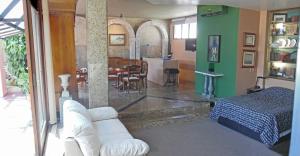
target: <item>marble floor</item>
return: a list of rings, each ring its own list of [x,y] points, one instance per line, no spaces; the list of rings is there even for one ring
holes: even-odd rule
[[[133,90],[129,93],[119,90],[114,87],[113,82],[109,82],[109,105],[115,108],[119,113],[119,117],[125,124],[129,129],[134,129],[146,127],[157,126],[176,122],[189,121],[201,117],[207,117],[210,110],[209,101],[200,95],[195,92],[194,83],[181,83],[177,86],[161,86],[148,81],[148,88],[144,88],[139,92]],[[88,104],[88,85],[80,85],[79,88],[79,94],[80,102],[87,106]]]
[[[148,87],[145,91],[145,96],[141,99],[133,103],[125,109],[119,112],[119,117],[129,130],[135,130],[141,128],[149,127],[160,126],[167,124],[181,122],[185,122],[204,117],[208,117],[210,106],[209,101],[200,95],[196,93],[194,88],[194,84],[190,83],[183,83],[177,86],[160,86],[150,82],[148,82]]]
[[[115,83],[110,81],[109,84],[109,106],[111,106],[115,108],[118,111],[124,110],[132,104],[140,100],[146,96],[146,91],[147,90],[143,89],[139,92],[134,90],[130,91],[130,93],[125,92],[118,89],[112,84]],[[78,90],[79,102],[81,103],[88,108],[88,102],[89,104],[88,95],[88,84],[84,83],[79,83],[78,86]]]
[[[127,109],[128,108],[132,105],[144,99],[144,98],[151,99],[155,99],[174,100],[188,102],[207,102],[208,100],[199,94],[198,95],[195,91],[194,85],[195,84],[186,82],[187,83],[181,83],[177,86],[161,86],[156,84],[149,81],[148,82],[148,88],[141,89],[141,91],[139,92],[135,90],[131,90],[130,93],[125,92],[115,88],[116,87],[112,84],[115,82],[109,82],[109,105],[113,107],[120,112]],[[79,83],[81,84],[78,84],[79,94],[79,101],[84,105],[88,107],[88,84],[83,83]]]

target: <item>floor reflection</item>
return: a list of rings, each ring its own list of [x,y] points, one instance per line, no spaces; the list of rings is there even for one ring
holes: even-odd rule
[[[156,110],[167,108],[184,107],[208,101],[200,94],[196,93],[194,86],[194,83],[182,83],[177,86],[161,86],[154,83],[148,81],[148,88],[144,88],[140,91],[132,90],[128,93],[124,91],[118,89],[113,85],[114,81],[109,81],[109,106],[113,107],[120,112],[124,111],[126,112],[131,111],[135,111],[143,109]],[[79,87],[79,101],[83,104],[88,107],[88,85],[80,83],[78,87]]]

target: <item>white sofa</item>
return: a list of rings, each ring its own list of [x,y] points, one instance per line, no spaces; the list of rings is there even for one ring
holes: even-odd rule
[[[65,156],[142,156],[146,155],[149,151],[149,147],[144,141],[133,138],[118,118],[118,114],[113,108],[109,107],[104,107],[91,109],[87,109],[79,103],[75,101],[71,100],[67,100],[64,104],[63,111],[64,115],[63,140],[65,148]]]

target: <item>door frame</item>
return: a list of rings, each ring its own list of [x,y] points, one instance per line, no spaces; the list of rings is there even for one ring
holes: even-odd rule
[[[42,59],[42,68],[45,69],[44,49],[43,30],[42,11],[41,2],[40,0],[32,1],[37,4],[32,4],[30,0],[23,0],[24,20],[25,29],[26,43],[27,63],[28,67],[29,81],[29,85],[30,99],[32,115],[32,121],[34,137],[35,149],[35,154],[38,155],[42,155],[44,151],[44,146],[47,139],[48,124],[49,118],[48,104],[47,87],[46,80],[45,71],[44,69],[43,76],[43,80],[45,88],[44,92],[41,94],[44,94],[45,99],[46,117],[46,127],[45,132],[46,134],[44,142],[41,142],[41,138],[39,129],[38,114],[37,100],[35,96],[37,88],[36,83],[35,72],[36,74],[35,60],[36,62],[35,55],[34,45],[33,28],[32,21],[31,6],[37,6],[36,10],[40,13],[39,14],[40,38]]]

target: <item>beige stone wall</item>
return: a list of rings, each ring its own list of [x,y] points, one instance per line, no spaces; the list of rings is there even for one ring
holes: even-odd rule
[[[154,26],[148,26],[141,30],[141,39],[140,37],[141,43],[141,52],[140,56],[142,57],[146,57],[157,58],[161,57],[162,53],[162,39],[160,31]]]
[[[86,58],[87,58],[86,53],[86,18],[82,17],[76,16],[75,21],[75,42],[77,57],[77,65],[80,69],[80,67],[87,67]],[[155,27],[152,26],[142,30],[143,32],[141,37],[141,41],[142,45],[150,45],[150,47],[144,46],[142,47],[146,48],[141,51],[148,51],[147,55],[151,57],[161,57],[161,41],[162,43],[160,31]],[[126,46],[108,46],[108,56],[113,57],[120,57],[129,58],[130,45],[129,44],[129,35],[125,28],[121,25],[113,25],[108,27],[108,34],[115,33],[115,34],[122,33],[126,35]],[[143,18],[131,18],[125,17],[124,19],[131,25],[136,34],[138,27],[145,22],[149,21],[149,19]],[[169,33],[169,25],[168,20],[151,19],[152,21],[160,23]],[[115,19],[120,17],[108,17],[107,20]]]
[[[86,68],[87,66],[87,53],[86,48],[87,50],[86,43],[86,18],[78,16],[76,16],[75,19],[75,29],[74,27],[75,35],[75,42],[76,56],[76,60],[77,68]]]
[[[129,58],[129,36],[128,32],[124,27],[124,26],[116,24],[113,24],[108,27],[108,34],[125,34],[125,45],[123,46],[113,46],[109,45],[108,50],[108,56],[111,57],[116,57]]]

